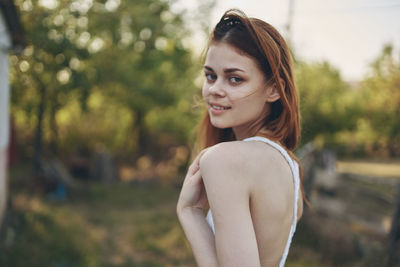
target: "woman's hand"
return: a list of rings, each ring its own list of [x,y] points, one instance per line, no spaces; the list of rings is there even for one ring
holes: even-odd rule
[[[177,205],[177,213],[179,221],[192,249],[194,257],[198,267],[217,267],[218,265],[216,252],[215,239],[211,228],[208,224],[204,215],[203,209],[208,202],[205,189],[200,171],[200,159],[206,150],[203,150],[194,160],[188,169],[181,191]]]
[[[179,198],[177,206],[177,213],[179,214],[189,208],[190,210],[196,209],[202,212],[204,208],[208,202],[206,193],[202,178],[200,172],[200,167],[199,165],[201,156],[203,155],[206,149],[202,150],[192,163],[189,168],[184,181]]]

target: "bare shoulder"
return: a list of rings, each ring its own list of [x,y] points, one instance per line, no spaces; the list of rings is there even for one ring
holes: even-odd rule
[[[207,149],[207,150],[202,156],[200,160],[200,169],[206,169],[213,168],[217,166],[221,168],[227,167],[231,170],[234,171],[238,169],[244,169],[248,171],[260,172],[265,175],[267,170],[269,172],[273,171],[276,175],[277,172],[282,172],[286,173],[290,167],[285,159],[278,150],[266,143],[253,141],[248,142],[238,141],[234,141],[230,142],[225,142],[217,144]]]
[[[246,144],[244,142],[236,141],[230,142],[225,142],[217,144],[207,149],[207,150],[202,156],[200,160],[200,167],[207,168],[217,164],[220,166],[224,166],[226,164],[239,163],[243,163],[248,159],[244,158],[247,157],[246,152],[248,152],[246,148]]]
[[[209,148],[207,150],[200,159],[200,169],[203,179],[207,183],[208,180],[212,183],[220,182],[231,185],[230,181],[233,180],[243,183],[245,182],[240,179],[235,179],[235,177],[239,177],[244,173],[238,173],[238,169],[239,170],[243,171],[247,164],[246,155],[246,150],[242,143],[238,141],[231,142],[220,143]]]
[[[260,179],[271,182],[275,179],[277,182],[282,181],[279,176],[287,176],[290,172],[290,168],[287,162],[280,152],[268,144],[262,142],[252,141],[248,142],[240,141],[233,141],[220,143],[209,148],[202,156],[200,160],[200,169],[205,172],[216,172],[216,169],[222,170],[231,176],[241,175],[244,176],[249,183],[252,179],[248,179],[249,177],[257,180]],[[266,178],[271,177],[271,179]]]

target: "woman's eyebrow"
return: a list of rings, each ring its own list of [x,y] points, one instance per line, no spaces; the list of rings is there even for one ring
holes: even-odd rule
[[[228,69],[224,69],[225,74],[226,73],[230,73],[238,71],[245,72],[245,71],[239,68],[226,68]]]
[[[214,70],[210,67],[206,65],[205,64],[204,69],[207,70],[214,72]]]
[[[224,71],[224,73],[231,73],[237,71],[245,72],[245,71],[239,68],[225,68]],[[214,70],[210,67],[206,65],[205,64],[204,69],[214,72]]]

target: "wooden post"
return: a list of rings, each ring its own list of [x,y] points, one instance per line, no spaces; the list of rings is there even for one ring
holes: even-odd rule
[[[395,211],[393,217],[391,230],[389,234],[389,254],[387,264],[387,266],[394,266],[399,264],[400,245],[399,243],[400,239],[400,184],[399,184],[397,189],[396,204]]]

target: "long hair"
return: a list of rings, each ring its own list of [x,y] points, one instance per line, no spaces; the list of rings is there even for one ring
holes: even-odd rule
[[[263,72],[268,83],[275,86],[279,93],[280,97],[277,101],[270,103],[270,112],[264,120],[264,124],[257,134],[278,142],[282,144],[288,152],[300,165],[299,161],[292,152],[297,147],[300,136],[300,121],[299,102],[297,90],[294,82],[293,69],[293,60],[288,46],[285,40],[273,26],[259,19],[247,17],[243,12],[237,9],[231,9],[226,11],[211,33],[208,43],[208,48],[215,43],[226,43],[244,53],[254,59],[257,63],[259,68]],[[221,142],[232,141],[236,140],[232,128],[220,129],[215,127],[211,124],[208,112],[206,112],[198,127],[198,131],[196,148],[200,150]],[[302,173],[300,169],[300,176],[302,179]],[[261,129],[267,129],[267,132]]]

